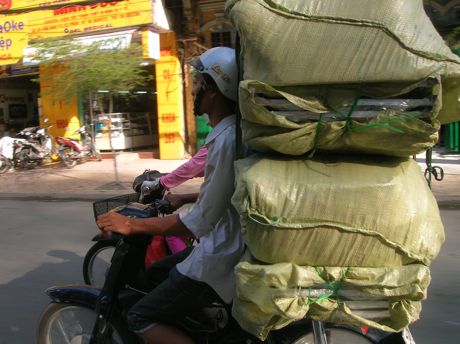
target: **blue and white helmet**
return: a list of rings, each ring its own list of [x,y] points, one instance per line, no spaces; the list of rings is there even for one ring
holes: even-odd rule
[[[235,50],[227,47],[216,47],[208,50],[199,57],[189,62],[199,73],[208,74],[215,82],[220,92],[228,98],[234,101],[237,101],[238,76]]]

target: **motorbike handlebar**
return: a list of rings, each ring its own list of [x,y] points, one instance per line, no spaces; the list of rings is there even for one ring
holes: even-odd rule
[[[158,199],[148,204],[144,205],[138,204],[139,196],[138,192],[133,194],[128,194],[114,197],[93,202],[93,207],[94,217],[96,221],[99,215],[112,211],[116,211],[124,215],[129,216],[145,218],[150,217],[155,217],[161,215],[171,214],[173,210],[169,201],[162,199]]]

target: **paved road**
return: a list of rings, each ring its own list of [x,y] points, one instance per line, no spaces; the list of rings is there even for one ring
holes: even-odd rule
[[[49,301],[43,290],[53,284],[82,283],[82,270],[83,257],[90,245],[90,240],[97,230],[92,217],[91,202],[48,202],[22,201],[0,201],[0,216],[1,220],[0,231],[0,344],[31,344],[36,343],[35,338],[36,324],[41,312]]]
[[[432,280],[428,292],[428,298],[423,303],[421,319],[414,324],[413,329],[415,339],[417,344],[458,343],[460,340],[460,236],[460,210],[442,210],[441,215],[445,228],[446,236],[446,240],[438,257],[434,261],[431,266],[431,270]]]
[[[0,200],[0,216],[2,220],[0,228],[0,304],[2,308],[0,315],[0,344],[24,344],[35,343],[36,324],[40,314],[49,301],[43,290],[54,284],[82,283],[81,272],[84,254],[91,244],[90,240],[97,231],[94,222],[90,202],[56,202],[13,200]],[[458,224],[460,220],[460,210],[443,210],[442,215],[446,228],[447,240],[437,260],[433,263],[432,270],[433,279],[429,291],[428,299],[424,302],[421,318],[413,327],[415,338],[418,344],[428,344],[437,343],[452,344],[457,343],[460,336],[460,276],[459,272],[460,256],[458,248],[460,244],[460,236]]]

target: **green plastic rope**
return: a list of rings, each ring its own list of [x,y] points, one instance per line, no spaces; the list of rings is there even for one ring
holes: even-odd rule
[[[328,276],[323,277],[319,268],[320,267],[315,267],[315,269],[318,275],[324,280],[325,280],[328,286],[332,291],[331,293],[327,294],[324,295],[315,299],[311,299],[309,296],[309,302],[308,300],[307,305],[311,305],[311,304],[320,302],[320,301],[334,297],[336,298],[336,302],[339,304],[341,303],[339,295],[339,292],[343,285],[343,281],[347,276],[349,269],[350,268],[346,267],[343,274],[339,281],[335,283],[329,280]],[[310,288],[309,291],[309,295],[311,291],[311,289]]]
[[[276,344],[276,342],[270,334],[270,332],[267,338],[266,337],[265,343],[270,344]]]
[[[398,122],[415,117],[415,115],[407,114],[399,114],[397,117],[389,118],[385,120],[375,123],[365,125],[361,126],[350,125],[349,127],[351,130],[358,131],[363,131],[369,128],[374,127],[384,127],[392,131],[403,134],[405,132],[397,127],[391,126],[392,121],[393,122]]]
[[[336,110],[332,108],[330,109],[342,118],[339,119],[345,121],[345,129],[357,132],[361,132],[371,128],[379,127],[383,127],[391,131],[402,134],[405,132],[399,128],[395,127],[390,124],[393,122],[398,122],[403,121],[406,119],[414,117],[408,114],[398,114],[398,116],[374,123],[365,125],[355,125],[351,124],[352,117],[351,117],[358,103],[360,98],[356,97],[354,101],[347,114],[345,115]]]
[[[313,145],[311,152],[309,156],[312,157],[315,151],[315,148],[317,144],[318,143],[321,126],[323,115],[321,114],[319,114],[319,116],[316,128]]]

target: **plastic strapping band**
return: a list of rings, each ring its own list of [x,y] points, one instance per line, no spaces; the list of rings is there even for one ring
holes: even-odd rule
[[[263,222],[257,219],[262,217],[255,216],[252,214],[250,212],[247,216],[249,219],[258,224],[264,226],[271,226],[276,225],[280,223],[280,219],[278,216],[274,216],[271,220],[271,221],[267,219],[268,222]]]
[[[310,305],[314,303],[317,303],[325,299],[332,298],[330,297],[335,297],[338,304],[342,303],[341,302],[338,294],[343,285],[343,281],[347,276],[349,269],[350,268],[346,267],[340,279],[337,283],[331,282],[327,276],[323,277],[319,268],[320,267],[315,267],[315,269],[318,275],[324,280],[325,280],[328,286],[332,291],[331,293],[324,295],[313,300],[309,298],[307,305]],[[311,289],[309,289],[309,294],[311,293]]]
[[[408,118],[411,118],[412,116],[405,114],[400,114],[396,117],[392,118],[379,122],[366,125],[359,125],[359,126],[351,124],[352,115],[358,103],[360,98],[356,97],[346,116],[342,115],[341,113],[337,111],[332,108],[331,109],[339,115],[341,115],[345,121],[345,129],[357,132],[366,130],[370,128],[380,127],[384,127],[391,131],[403,134],[404,131],[396,127],[389,125],[393,122],[402,121]]]
[[[268,344],[276,344],[276,342],[269,333],[269,334],[265,342]]]
[[[356,97],[346,117],[346,121],[345,126],[346,129],[350,129],[351,127],[350,120],[351,122],[351,117],[356,107],[359,100],[359,97]]]
[[[315,149],[316,146],[319,139],[319,134],[321,130],[320,131],[323,115],[321,114],[319,114],[319,116],[316,128],[314,140],[311,155],[310,153],[310,157],[312,157],[314,153]]]
[[[411,116],[404,115],[400,115],[397,117],[391,118],[383,121],[365,125],[361,126],[352,125],[348,125],[348,129],[352,130],[357,132],[366,130],[370,128],[377,127],[384,127],[391,131],[398,133],[404,133],[404,131],[396,127],[389,125],[393,122],[396,122],[404,120]]]

